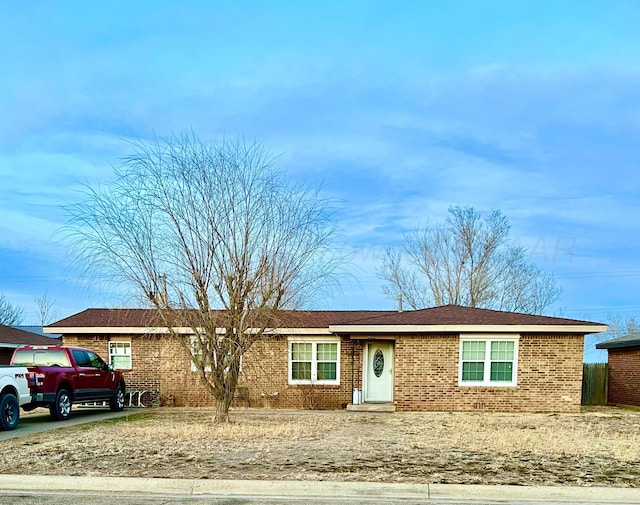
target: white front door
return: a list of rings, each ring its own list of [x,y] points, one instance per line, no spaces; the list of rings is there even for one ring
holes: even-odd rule
[[[376,341],[374,342],[368,342],[366,346],[364,383],[364,401],[369,402],[393,402],[393,343],[388,341]]]

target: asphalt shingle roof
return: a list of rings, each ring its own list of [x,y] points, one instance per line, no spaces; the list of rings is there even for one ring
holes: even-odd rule
[[[443,325],[529,325],[570,326],[574,325],[591,326],[603,326],[599,323],[570,319],[508,312],[451,305],[411,311],[324,311],[285,311],[281,312],[282,322],[281,327],[298,328],[326,328],[333,325],[376,325],[395,326],[399,325],[418,326]],[[154,309],[109,309],[91,308],[51,324],[48,328],[125,327],[151,327],[163,326]]]
[[[0,345],[4,344],[17,345],[52,345],[59,344],[59,341],[51,337],[42,336],[38,334],[4,325],[0,325]]]
[[[609,340],[598,344],[596,346],[597,349],[620,349],[627,348],[640,347],[640,333],[636,332],[637,333],[631,333],[627,335]]]

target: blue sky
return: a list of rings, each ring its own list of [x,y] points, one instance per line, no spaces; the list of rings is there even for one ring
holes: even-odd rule
[[[450,205],[470,205],[483,212],[497,207],[511,220],[513,240],[529,249],[531,260],[554,275],[565,291],[550,313],[600,322],[612,314],[628,317],[640,314],[638,252],[640,244],[640,148],[640,3],[633,1],[599,1],[297,2],[35,2],[27,4],[0,0],[0,20],[0,290],[14,304],[25,306],[26,323],[38,322],[34,299],[47,293],[64,317],[89,307],[121,304],[90,281],[79,279],[55,233],[66,221],[61,205],[78,200],[82,183],[96,184],[112,176],[113,168],[130,150],[126,141],[193,129],[203,139],[241,136],[262,141],[278,158],[277,164],[295,179],[323,183],[325,193],[339,202],[337,217],[357,280],[349,283],[321,308],[392,309],[396,303],[383,297],[375,272],[385,245],[400,243],[403,233],[421,223],[442,221]]]

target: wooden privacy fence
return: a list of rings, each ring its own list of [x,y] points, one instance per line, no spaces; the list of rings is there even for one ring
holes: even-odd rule
[[[608,392],[608,364],[604,363],[583,363],[583,370],[582,393],[582,405],[606,405]]]

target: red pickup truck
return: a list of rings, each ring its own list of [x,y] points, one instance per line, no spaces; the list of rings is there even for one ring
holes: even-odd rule
[[[31,386],[31,403],[21,406],[26,412],[37,407],[48,407],[53,418],[57,420],[66,420],[70,415],[72,403],[108,401],[112,411],[122,411],[125,403],[125,382],[121,372],[114,370],[94,352],[83,348],[60,346],[25,346],[15,350],[10,364],[26,367],[34,376]]]

